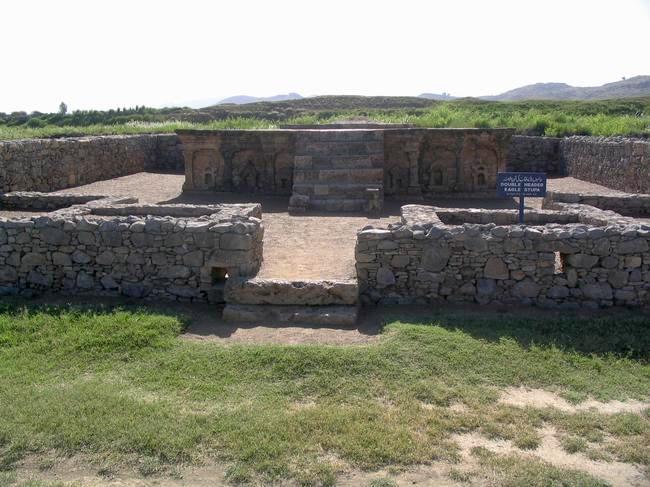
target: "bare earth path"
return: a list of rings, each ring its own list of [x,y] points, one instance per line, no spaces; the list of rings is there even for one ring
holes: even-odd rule
[[[206,194],[182,194],[184,175],[144,172],[64,190],[84,194],[126,195],[136,197],[143,203],[183,203],[258,202],[262,204],[263,219],[265,228],[264,245],[264,263],[259,277],[293,279],[346,279],[354,276],[354,247],[358,230],[367,225],[380,226],[399,221],[399,208],[404,202],[388,201],[381,218],[370,218],[361,214],[310,214],[298,216],[289,215],[287,211],[288,198],[243,194],[210,193]],[[460,200],[449,197],[426,203],[438,206],[451,207],[516,208],[516,202],[511,199],[476,199]],[[605,187],[571,178],[558,178],[548,180],[548,190],[556,190],[607,193],[618,193]],[[541,198],[531,198],[526,201],[529,207],[541,208]]]

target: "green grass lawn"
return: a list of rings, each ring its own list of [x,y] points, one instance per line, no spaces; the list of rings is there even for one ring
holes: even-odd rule
[[[537,431],[542,424],[552,424],[562,433],[564,449],[642,465],[650,466],[650,411],[607,415],[590,412],[572,414],[553,409],[518,408],[496,404],[502,387],[524,385],[558,392],[573,402],[590,396],[601,400],[650,399],[650,320],[641,314],[585,319],[482,317],[444,313],[418,323],[389,322],[378,342],[361,346],[333,346],[229,345],[179,339],[185,320],[171,312],[136,310],[43,308],[7,305],[0,313],[0,471],[7,484],[23,456],[55,451],[62,455],[92,455],[98,472],[137,463],[142,475],[168,472],[176,466],[214,461],[228,463],[227,479],[233,483],[292,479],[303,485],[333,485],[341,464],[357,469],[397,468],[440,460],[459,462],[459,450],[450,435],[475,431],[487,437],[507,439],[522,449],[534,449],[539,441]],[[477,475],[483,467],[509,485],[554,485],[553,479],[570,479],[562,485],[600,485],[599,480],[582,473],[564,471],[539,462],[499,456],[479,449],[474,452],[479,468]],[[448,407],[453,404],[464,404],[462,410]]]

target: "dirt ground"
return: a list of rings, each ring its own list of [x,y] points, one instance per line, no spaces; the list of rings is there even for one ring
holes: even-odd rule
[[[354,276],[354,247],[358,230],[367,225],[380,226],[399,221],[400,213],[399,208],[405,201],[387,201],[384,210],[379,218],[370,218],[364,214],[323,214],[289,215],[287,211],[288,197],[273,197],[244,194],[182,194],[184,175],[142,172],[135,174],[65,190],[85,194],[127,195],[137,197],[143,203],[181,203],[258,202],[262,204],[263,218],[265,228],[264,245],[264,262],[259,277],[293,279],[346,279]],[[443,207],[517,208],[516,199],[463,199],[441,198],[427,203]],[[604,193],[617,193],[604,187],[572,178],[559,178],[548,180],[548,190],[556,189]],[[541,208],[541,198],[528,198],[527,207]]]

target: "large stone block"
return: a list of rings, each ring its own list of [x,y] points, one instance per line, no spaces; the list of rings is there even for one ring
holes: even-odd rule
[[[504,280],[509,278],[509,272],[508,268],[506,264],[500,257],[496,256],[491,256],[486,263],[484,269],[484,276],[487,278]]]
[[[256,278],[250,279],[243,279],[228,279],[225,291],[225,298],[227,302],[241,304],[305,305],[319,306],[326,305],[352,305],[357,303],[358,297],[358,287],[356,281],[350,280],[342,281],[320,280],[291,281],[285,280]]]
[[[451,252],[446,243],[432,243],[425,248],[422,259],[422,265],[425,270],[433,272],[437,272],[442,270],[446,267],[451,255]]]
[[[253,239],[251,235],[247,234],[233,234],[229,233],[221,236],[220,243],[220,248],[226,250],[250,250],[253,245]]]

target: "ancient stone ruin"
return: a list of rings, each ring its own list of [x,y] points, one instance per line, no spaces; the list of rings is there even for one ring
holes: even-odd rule
[[[333,128],[296,127],[278,130],[180,131],[178,136],[164,135],[0,142],[0,231],[0,294],[29,296],[40,293],[119,295],[140,299],[167,299],[224,304],[224,318],[234,321],[316,323],[327,325],[353,325],[361,305],[457,302],[566,308],[650,305],[650,204],[648,167],[650,143],[639,141],[576,138],[554,139],[514,136],[509,129],[433,129],[340,125]],[[291,213],[358,212],[378,214],[388,200],[401,204],[401,215],[390,222],[358,228],[350,279],[284,279],[259,276],[264,257],[264,208],[256,203],[218,204],[224,193],[232,193],[249,202],[257,195],[281,195]],[[527,210],[526,225],[518,225],[515,209],[453,207],[454,201],[495,197],[496,173],[507,169],[544,171],[552,175],[572,175],[602,183],[611,174],[621,175],[612,185],[634,192],[583,193],[564,189],[549,191],[540,208]],[[46,192],[142,171],[179,169],[185,163],[185,192],[213,198],[209,204],[143,204],[132,196]],[[442,197],[452,202],[444,207],[430,203]]]
[[[338,125],[333,129],[296,129],[253,131],[226,130],[212,131],[178,130],[183,147],[186,174],[185,191],[236,191],[291,195],[290,210],[300,212],[309,209],[332,211],[372,211],[382,209],[384,196],[417,199],[445,194],[486,193],[496,189],[496,174],[506,169],[506,155],[513,131],[509,129],[427,129],[405,128],[342,128]]]

